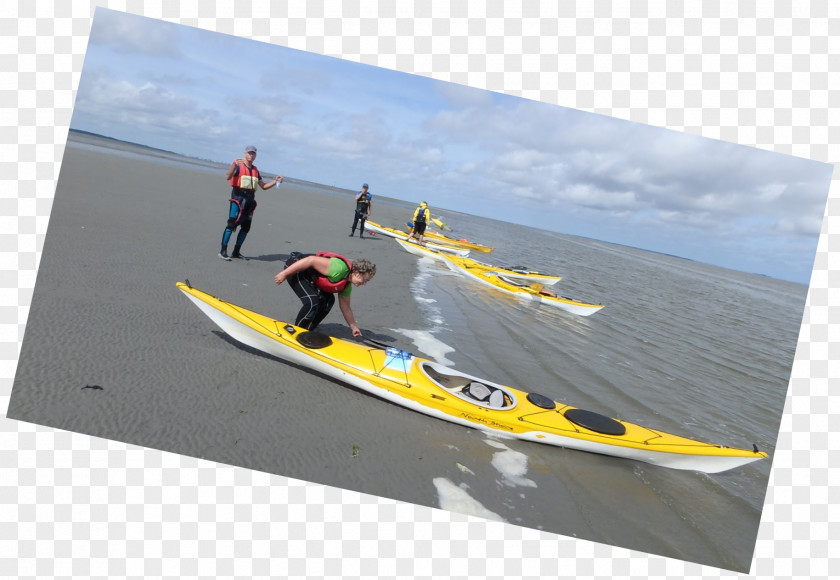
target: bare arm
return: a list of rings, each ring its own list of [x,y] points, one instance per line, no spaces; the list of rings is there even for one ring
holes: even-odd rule
[[[338,299],[339,307],[345,320],[352,331],[353,336],[363,336],[357,325],[355,319],[350,303],[350,297],[339,294]]]
[[[229,180],[232,178],[237,166],[241,164],[245,163],[245,160],[241,158],[237,158],[232,162],[225,175],[225,180]]]
[[[321,274],[326,275],[329,269],[330,259],[325,257],[312,255],[301,259],[285,268],[275,276],[275,282],[279,285],[283,283],[288,277],[298,273],[309,268],[313,268]]]
[[[261,178],[258,183],[259,183],[260,187],[264,190],[274,187],[278,183],[282,183],[285,179],[281,176],[276,176],[275,179],[268,183],[264,183]]]

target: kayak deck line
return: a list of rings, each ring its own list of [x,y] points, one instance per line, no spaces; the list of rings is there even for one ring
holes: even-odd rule
[[[230,337],[248,346],[340,381],[395,404],[440,419],[472,428],[487,430],[523,440],[614,456],[672,468],[717,473],[767,457],[765,452],[715,445],[641,426],[554,401],[547,397],[473,376],[393,347],[376,348],[296,327],[224,301],[180,282],[175,285],[206,315]]]
[[[660,439],[664,436],[662,433],[647,427],[637,426],[639,429],[646,430],[649,434],[649,438],[646,439],[640,438],[641,443],[648,445],[655,439]],[[569,425],[569,429],[579,433],[585,432],[589,433],[591,430],[584,431],[582,427],[577,426],[574,422],[568,421]],[[563,409],[576,409],[568,405],[565,405],[549,412],[551,412],[563,415],[562,414]],[[618,436],[604,434],[596,432],[591,432],[595,434],[592,437],[599,437],[607,439]],[[523,416],[520,420],[530,423],[536,427],[544,426],[541,423],[529,421],[527,416]],[[709,444],[701,443],[702,447]],[[619,421],[620,423],[624,424],[623,422]]]

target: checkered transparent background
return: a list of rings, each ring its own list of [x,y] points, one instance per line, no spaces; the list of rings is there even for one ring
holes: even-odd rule
[[[7,407],[95,5],[399,70],[832,163],[840,156],[840,4],[822,1],[662,3],[514,2],[275,2],[188,2],[117,0],[48,2],[35,0],[0,4],[0,164],[2,168],[0,251],[0,407]],[[720,570],[463,516],[0,418],[0,577],[72,577],[418,577],[706,578],[732,575]],[[829,546],[840,540],[838,485],[829,475],[838,461],[838,397],[829,391],[831,377],[838,377],[839,270],[838,175],[834,177],[751,574],[755,578],[839,577],[840,560]]]

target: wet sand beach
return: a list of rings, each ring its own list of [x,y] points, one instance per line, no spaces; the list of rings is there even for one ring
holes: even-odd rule
[[[395,436],[401,426],[370,418],[385,403],[286,362],[275,360],[232,341],[212,324],[173,285],[187,278],[194,286],[266,315],[293,322],[301,303],[287,284],[278,287],[273,280],[290,252],[336,251],[352,259],[364,257],[378,265],[373,282],[353,290],[352,307],[364,335],[407,349],[410,342],[390,329],[420,327],[421,316],[409,288],[417,267],[415,258],[393,249],[390,238],[348,238],[354,210],[353,191],[333,194],[291,182],[258,193],[253,227],[241,251],[251,260],[226,262],[216,257],[225,224],[230,188],[223,179],[224,166],[169,163],[166,156],[125,146],[106,155],[103,149],[83,145],[87,138],[71,135],[62,166],[8,417],[96,436],[381,495],[394,496],[393,488],[412,489],[400,462],[423,456],[423,446]],[[413,208],[402,202],[384,203],[376,198],[372,218],[383,223],[404,223]],[[337,305],[318,329],[344,339],[351,336]],[[406,411],[398,417],[423,429],[441,429],[439,423]],[[282,160],[257,159],[267,181],[275,176],[267,168],[283,173]],[[422,496],[408,495],[433,505],[432,488]],[[354,459],[353,446],[362,451]]]

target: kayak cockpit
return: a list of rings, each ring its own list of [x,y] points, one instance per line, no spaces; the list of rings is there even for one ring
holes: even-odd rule
[[[420,369],[432,382],[448,393],[477,406],[501,410],[508,410],[514,408],[517,403],[515,394],[502,386],[469,376],[428,361],[423,361],[420,365]]]

